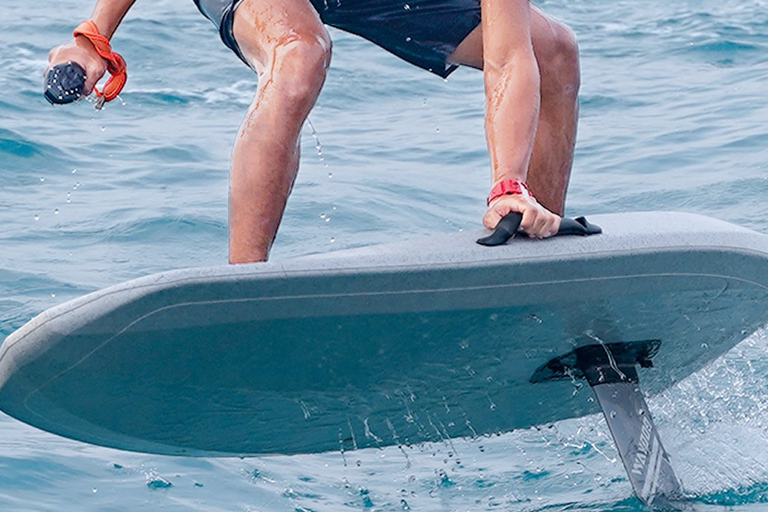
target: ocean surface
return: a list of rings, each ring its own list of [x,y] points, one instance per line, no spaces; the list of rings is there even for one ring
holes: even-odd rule
[[[167,269],[226,263],[228,158],[238,126],[255,90],[255,76],[220,43],[216,32],[190,1],[138,1],[112,41],[129,63],[129,82],[120,100],[97,112],[88,102],[54,108],[42,100],[42,76],[48,49],[68,38],[72,27],[91,13],[91,1],[3,0],[0,4],[0,262],[0,340],[46,307],[111,284]],[[594,416],[480,440],[356,452],[235,459],[186,459],[122,452],[58,438],[0,414],[0,510],[7,511],[362,511],[640,511],[601,416]],[[624,211],[667,210],[702,213],[768,233],[768,2],[764,0],[548,0],[536,4],[571,25],[580,40],[583,77],[578,145],[567,206],[569,215]],[[446,81],[409,66],[361,39],[333,30],[334,57],[325,89],[302,135],[302,167],[271,257],[276,259],[479,227],[490,178],[484,140],[482,74],[461,68]],[[707,368],[649,402],[686,492],[701,510],[768,511],[768,336],[759,331]]]

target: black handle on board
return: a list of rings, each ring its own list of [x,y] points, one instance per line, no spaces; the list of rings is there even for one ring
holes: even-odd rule
[[[510,212],[501,219],[494,230],[489,236],[478,239],[476,243],[486,246],[496,246],[505,244],[508,240],[516,234],[522,219],[522,214],[518,212]],[[566,235],[578,235],[585,236],[602,233],[602,229],[598,226],[591,223],[584,217],[576,218],[562,218],[559,229],[555,236]]]
[[[78,64],[70,61],[70,62],[59,64],[50,69],[46,75],[44,87],[44,97],[52,104],[64,104],[74,102],[82,97],[83,90],[85,83],[85,69]]]

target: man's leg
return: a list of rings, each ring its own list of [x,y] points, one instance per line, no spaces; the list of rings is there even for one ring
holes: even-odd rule
[[[527,181],[538,201],[552,212],[563,215],[565,196],[572,164],[578,113],[577,97],[580,81],[578,50],[574,35],[567,26],[551,18],[532,6],[531,11],[531,36],[534,53],[538,63],[541,79],[541,91],[540,110],[537,129],[527,175]],[[449,58],[451,62],[483,69],[482,32],[479,26],[464,39]]]
[[[266,260],[271,245],[276,233],[298,169],[300,135],[302,126],[322,87],[330,59],[331,41],[315,10],[307,0],[244,0],[235,11],[233,27],[234,36],[243,54],[258,74],[258,88],[235,142],[231,163],[229,217],[229,256],[231,264]]]

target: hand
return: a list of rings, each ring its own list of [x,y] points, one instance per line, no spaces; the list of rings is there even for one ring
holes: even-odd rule
[[[546,238],[556,234],[560,226],[561,217],[551,212],[541,205],[532,197],[516,194],[501,195],[491,203],[483,218],[484,225],[489,229],[494,229],[502,217],[511,212],[519,212],[523,214],[520,227],[528,236],[536,238]]]
[[[49,69],[56,65],[71,61],[77,63],[85,69],[86,77],[85,85],[83,91],[84,96],[88,95],[92,91],[96,84],[106,72],[106,63],[96,51],[92,44],[85,37],[79,36],[70,42],[54,48],[49,53],[49,64],[44,73],[45,77]]]

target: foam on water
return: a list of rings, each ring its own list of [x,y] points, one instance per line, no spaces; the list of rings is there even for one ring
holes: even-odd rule
[[[227,162],[237,128],[256,86],[253,76],[219,41],[214,29],[189,2],[138,2],[114,38],[115,47],[128,59],[130,79],[121,99],[98,113],[87,103],[52,109],[41,97],[41,75],[48,49],[66,38],[75,23],[89,14],[91,3],[5,0],[0,7],[0,243],[0,335],[5,335],[48,306],[100,287],[160,270],[226,262]],[[379,450],[256,459],[180,459],[119,452],[57,438],[0,415],[0,508],[18,511],[188,510],[207,511],[471,510],[640,511],[602,419],[595,416],[492,437]],[[545,0],[538,5],[571,24],[581,43],[583,77],[579,141],[568,206],[569,214],[638,210],[683,210],[706,214],[768,232],[768,127],[768,4],[763,0],[610,0]],[[479,226],[489,175],[482,128],[482,76],[473,70],[459,70],[446,82],[412,68],[359,39],[334,31],[334,58],[326,86],[303,137],[303,164],[272,257],[279,258]],[[763,510],[768,499],[767,339],[762,333],[748,339],[721,360],[650,402],[674,466],[701,510]]]

